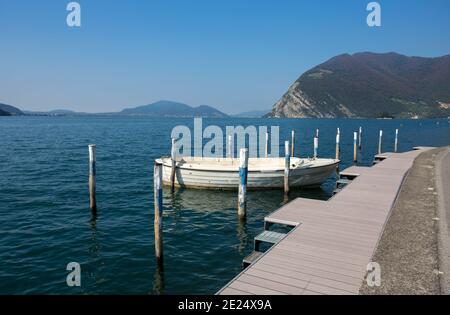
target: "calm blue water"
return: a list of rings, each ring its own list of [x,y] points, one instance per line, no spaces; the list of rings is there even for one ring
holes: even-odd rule
[[[155,268],[153,237],[153,207],[152,176],[154,159],[170,152],[170,132],[175,125],[193,125],[193,119],[158,119],[139,117],[0,117],[0,294],[145,294],[154,293],[213,294],[240,271],[242,258],[252,250],[254,236],[263,230],[263,217],[283,204],[282,191],[250,192],[247,223],[240,223],[236,214],[236,192],[178,190],[173,194],[164,190],[164,234],[165,268],[163,275]],[[406,151],[417,145],[441,146],[450,144],[450,129],[448,120],[322,120],[208,119],[203,124],[228,125],[280,125],[281,140],[290,138],[291,129],[296,129],[296,154],[312,156],[312,138],[316,128],[320,128],[320,143],[319,154],[324,157],[334,156],[336,127],[341,127],[342,169],[351,164],[353,132],[363,126],[363,146],[360,156],[361,164],[369,165],[377,149],[378,129],[384,129],[384,151],[393,150],[394,128],[400,128],[399,151]],[[97,190],[98,216],[93,218],[89,209],[88,190],[88,143],[97,143]],[[331,178],[320,188],[293,192],[291,199],[300,196],[326,200],[331,194],[335,178]],[[82,287],[72,288],[66,286],[66,265],[71,261],[80,262],[82,270]]]

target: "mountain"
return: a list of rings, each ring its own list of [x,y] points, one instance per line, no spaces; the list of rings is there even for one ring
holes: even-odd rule
[[[356,117],[376,118],[383,116],[392,116],[396,118],[408,118],[417,117],[422,118],[445,117],[450,116],[450,55],[435,58],[409,57],[395,53],[378,54],[374,53],[357,53],[352,55],[346,54],[337,56],[315,67],[301,75],[274,106],[268,117],[302,117],[323,118]]]
[[[143,115],[159,117],[217,117],[221,118],[223,117],[227,117],[227,115],[212,107],[211,106],[203,105],[196,107],[192,107],[186,104],[176,102],[168,101],[159,101],[152,104],[125,109],[120,112],[120,114],[129,115]]]
[[[12,115],[8,112],[4,111],[0,109],[0,116],[10,116]]]
[[[244,112],[234,115],[233,114],[234,117],[245,118],[260,118],[266,115],[272,111],[269,109],[267,110],[256,110],[252,111]]]
[[[20,115],[24,115],[24,113],[19,109],[13,106],[5,104],[0,103],[0,110],[3,112],[9,113],[11,115],[16,116]],[[4,114],[3,116],[5,116]]]

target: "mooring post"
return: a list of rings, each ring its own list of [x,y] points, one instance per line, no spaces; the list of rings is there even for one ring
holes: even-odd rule
[[[340,159],[340,133],[337,133],[336,138],[336,155],[335,159],[338,160]]]
[[[394,148],[394,152],[397,153],[398,147],[398,134],[399,130],[397,128],[395,131],[395,141]]]
[[[90,204],[90,208],[92,211],[96,211],[96,146],[95,144],[91,144],[87,147],[89,147],[89,182]]]
[[[354,150],[353,161],[356,162],[357,162],[357,145],[358,133],[356,132],[354,132]]]
[[[232,147],[232,137],[230,134],[228,137],[228,156],[229,158],[233,158]]]
[[[269,141],[269,135],[267,131],[265,134],[265,156],[267,159],[268,155],[268,151]]]
[[[295,153],[295,132],[296,131],[292,130],[291,137],[291,157],[294,157],[295,156],[294,151]]]
[[[381,154],[382,152],[382,138],[383,132],[384,131],[380,130],[379,135],[379,139],[378,150],[378,154]]]
[[[361,151],[361,147],[362,141],[361,143],[362,139],[362,127],[359,127],[359,135],[358,139],[359,139],[358,147]]]
[[[315,160],[318,156],[318,137],[314,137],[314,158]]]
[[[171,187],[172,191],[174,190],[175,186],[176,165],[176,141],[173,137],[172,139],[171,152],[171,177],[170,175]]]
[[[290,156],[289,145],[289,141],[285,141],[285,161],[284,180],[284,194],[287,195],[289,194],[289,182],[290,164]]]
[[[156,162],[155,161],[154,168],[154,221],[155,253],[157,264],[161,269],[163,265],[163,246],[162,223],[163,202],[162,179],[162,165]]]
[[[246,215],[247,205],[247,191],[248,169],[248,148],[244,148],[240,150],[240,159],[239,176],[238,209],[238,217],[241,219],[245,219]]]

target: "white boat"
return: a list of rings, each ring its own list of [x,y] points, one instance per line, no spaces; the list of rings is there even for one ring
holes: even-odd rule
[[[175,181],[175,185],[179,187],[203,189],[210,189],[233,190],[237,189],[239,184],[239,158],[212,158],[184,157],[176,161]],[[306,159],[293,157],[290,161],[291,165],[289,175],[289,187],[317,186],[324,182],[336,169],[340,161],[333,159],[325,159],[321,158],[313,159]],[[248,178],[247,189],[278,189],[284,187],[284,170],[285,160],[283,156],[280,158],[249,158],[248,165]],[[155,161],[163,166],[163,185],[170,185],[171,169],[172,161],[170,157],[163,157]]]

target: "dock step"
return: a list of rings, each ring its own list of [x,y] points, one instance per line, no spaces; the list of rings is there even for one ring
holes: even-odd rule
[[[380,155],[375,155],[373,163],[373,165],[375,165],[384,160],[387,159],[388,156]]]
[[[336,181],[336,187],[333,191],[333,196],[343,190],[342,189],[353,181],[353,179],[351,179],[344,177],[342,177]]]
[[[359,176],[359,174],[347,173],[346,171],[342,171],[340,174],[340,178],[342,179],[353,180],[357,177]]]
[[[255,247],[255,251],[259,251],[259,247],[260,243],[264,243],[263,242],[271,244],[276,244],[282,240],[286,235],[287,234],[277,232],[269,231],[265,231],[255,237],[254,240]]]
[[[242,263],[243,269],[247,268],[250,265],[260,257],[264,254],[262,253],[257,251],[253,251],[252,253],[244,258]]]
[[[347,178],[341,178],[337,180],[336,183],[337,186],[343,186],[348,184],[352,182],[352,180]]]

